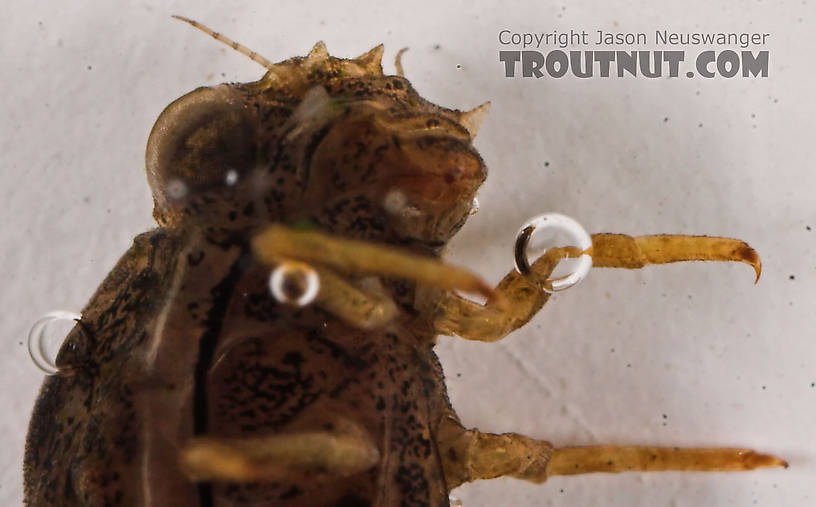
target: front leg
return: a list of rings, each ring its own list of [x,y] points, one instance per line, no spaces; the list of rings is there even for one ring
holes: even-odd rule
[[[653,264],[662,264],[686,261],[733,261],[747,263],[753,267],[758,281],[761,270],[761,265],[758,254],[748,244],[735,239],[703,236],[659,235],[631,237],[623,234],[593,234],[591,247],[583,252],[573,248],[554,248],[549,250],[526,270],[527,274],[523,275],[514,270],[507,274],[484,306],[451,293],[437,294],[433,309],[433,327],[438,334],[454,335],[471,340],[491,342],[499,340],[511,332],[527,323],[549,299],[549,293],[543,289],[548,284],[547,280],[559,261],[566,257],[574,257],[586,253],[592,257],[594,267],[607,267],[637,269]]]
[[[450,290],[458,290],[490,296],[493,291],[482,279],[466,270],[455,266],[448,265],[433,257],[418,255],[389,245],[345,238],[313,230],[304,230],[276,224],[270,226],[253,238],[252,249],[261,261],[273,267],[282,260],[292,259],[315,265],[325,266],[340,274],[366,274],[406,279],[424,285]]]
[[[434,330],[437,334],[454,335],[470,340],[490,342],[499,340],[526,323],[544,306],[551,294],[543,289],[543,285],[561,259],[575,254],[574,249],[552,248],[531,265],[527,274],[523,275],[514,270],[508,273],[495,289],[492,296],[482,305],[448,292],[427,300],[435,302],[436,306],[432,309]]]
[[[344,276],[357,273],[400,278],[415,281],[420,287],[416,305],[419,310],[430,312],[432,329],[436,334],[455,335],[476,341],[497,341],[528,322],[548,300],[549,277],[561,259],[589,254],[594,266],[636,269],[649,265],[686,261],[735,261],[747,263],[754,267],[758,279],[761,267],[757,253],[745,243],[735,239],[701,236],[663,235],[632,237],[620,234],[592,234],[592,245],[585,252],[573,247],[551,248],[530,266],[523,263],[523,274],[512,270],[493,290],[477,276],[459,267],[447,265],[435,258],[421,256],[389,246],[332,236],[324,233],[272,225],[253,239],[253,249],[259,258],[272,267],[289,258],[313,265],[321,275],[322,288],[317,303],[352,324],[365,328],[376,327],[387,322],[394,314],[388,303],[345,282]],[[488,296],[486,304],[482,305],[455,295],[454,289]]]

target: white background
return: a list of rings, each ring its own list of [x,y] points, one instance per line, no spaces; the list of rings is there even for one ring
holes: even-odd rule
[[[320,38],[334,55],[353,57],[384,41],[387,73],[399,47],[411,47],[403,59],[407,76],[426,99],[463,110],[490,99],[494,106],[476,142],[491,172],[479,196],[481,208],[454,241],[450,258],[496,282],[512,265],[511,248],[517,228],[526,218],[547,210],[575,216],[590,232],[689,233],[735,236],[749,241],[762,255],[764,271],[757,286],[747,265],[685,264],[634,271],[594,270],[583,284],[553,299],[526,328],[493,345],[441,337],[438,349],[448,376],[451,398],[464,422],[487,431],[517,431],[565,445],[604,443],[748,446],[788,458],[791,468],[734,474],[635,474],[557,478],[539,487],[510,479],[474,483],[455,492],[467,507],[547,505],[568,506],[807,506],[816,504],[816,387],[816,257],[816,219],[814,163],[814,8],[811,0],[739,2],[678,1],[538,2],[379,2],[369,7],[349,2],[320,3],[301,1],[200,3],[5,2],[0,42],[2,91],[0,177],[3,207],[0,264],[3,351],[0,368],[2,462],[0,505],[15,505],[21,502],[21,460],[27,422],[42,376],[29,361],[23,341],[30,325],[39,315],[54,309],[79,310],[137,233],[151,228],[151,200],[143,172],[144,145],[153,122],[166,103],[200,85],[258,79],[264,69],[170,16],[173,12],[196,18],[276,61],[305,53]],[[769,33],[770,77],[763,79],[611,78],[505,79],[498,58],[497,32],[504,28],[519,31],[609,30],[752,31]],[[686,47],[687,61],[702,49]]]

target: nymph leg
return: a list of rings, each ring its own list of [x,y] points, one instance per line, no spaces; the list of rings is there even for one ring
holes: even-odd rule
[[[433,329],[439,334],[459,336],[466,339],[490,342],[500,340],[511,332],[527,323],[549,299],[550,293],[543,290],[542,283],[548,278],[559,261],[564,258],[579,253],[568,249],[554,248],[549,250],[529,267],[529,273],[523,275],[514,270],[509,272],[494,290],[494,294],[482,305],[448,292],[441,294],[436,298],[428,298],[429,304],[437,305],[431,310],[433,317]]]
[[[593,234],[591,247],[582,253],[574,248],[557,248],[549,250],[526,270],[525,276],[514,270],[507,274],[484,305],[478,304],[451,293],[440,294],[435,300],[433,327],[438,334],[454,335],[476,341],[497,341],[528,322],[548,299],[549,294],[543,290],[545,283],[559,260],[566,257],[575,257],[584,253],[591,255],[593,267],[607,267],[635,269],[649,265],[686,261],[735,261],[747,263],[753,267],[758,280],[762,265],[757,254],[747,243],[734,239],[702,236],[663,235],[633,237],[620,234]]]
[[[396,306],[390,298],[375,287],[368,287],[364,289],[353,285],[327,268],[320,267],[316,268],[320,281],[320,289],[315,303],[325,310],[350,324],[362,329],[375,328],[390,321],[396,313]]]
[[[322,476],[337,478],[349,476],[369,469],[377,464],[380,458],[379,450],[370,437],[363,429],[349,421],[337,426],[342,430],[333,432],[307,432],[276,434],[264,437],[246,438],[228,438],[200,437],[192,440],[181,450],[180,463],[186,476],[192,481],[221,481],[244,482],[292,480],[299,478],[317,479]]]
[[[613,473],[632,471],[740,471],[766,467],[786,467],[788,463],[775,456],[757,453],[751,450],[730,448],[692,448],[633,446],[594,446],[554,448],[551,443],[514,433],[497,434],[483,433],[473,429],[466,430],[453,420],[446,419],[442,422],[438,434],[438,442],[447,484],[450,489],[467,482],[504,476],[510,476],[536,483],[543,483],[551,476],[580,474],[600,472]]]
[[[332,268],[336,273],[351,274],[368,274],[409,279],[421,284],[446,289],[477,293],[487,296],[492,295],[492,289],[477,276],[464,269],[445,264],[436,259],[402,251],[398,248],[369,242],[348,239],[316,231],[290,228],[279,225],[272,225],[253,239],[252,245],[255,253],[261,261],[273,265],[283,259],[292,259]]]
[[[754,267],[757,282],[761,272],[761,263],[757,252],[743,241],[729,238],[702,236],[664,235],[654,235],[633,237],[621,234],[604,234],[592,234],[592,248],[588,252],[592,258],[594,267],[613,267],[633,269],[641,268],[647,265],[689,261],[733,261],[746,263]]]
[[[407,279],[432,290],[423,292],[426,297],[418,298],[417,305],[432,315],[432,328],[439,334],[455,335],[468,339],[482,341],[496,341],[528,322],[550,297],[544,288],[551,273],[560,259],[589,254],[595,267],[614,267],[634,269],[649,265],[685,261],[736,261],[750,264],[759,277],[761,266],[757,253],[744,242],[735,239],[701,236],[663,235],[633,237],[620,234],[592,234],[592,246],[585,251],[570,247],[550,249],[522,273],[510,271],[494,290],[477,276],[466,270],[389,246],[342,238],[315,231],[293,229],[274,224],[253,239],[253,250],[262,261],[274,265],[284,259],[294,259],[330,269],[336,294],[355,294],[355,298],[335,297],[325,291],[322,305],[348,322],[370,322],[368,315],[387,313],[386,309],[377,307],[377,301],[343,281],[341,274],[367,274]],[[488,296],[486,303],[482,305],[454,295],[454,289]],[[384,319],[374,319],[375,325],[388,320]]]

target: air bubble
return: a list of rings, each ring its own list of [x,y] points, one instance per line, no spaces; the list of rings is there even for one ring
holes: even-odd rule
[[[225,184],[228,186],[233,186],[237,183],[238,179],[238,172],[236,171],[231,169],[226,172],[225,177]]]
[[[304,306],[313,302],[319,292],[319,278],[316,271],[309,265],[301,262],[291,261],[283,261],[271,272],[269,283],[271,293],[278,301],[295,306]]]
[[[56,365],[56,357],[59,347],[52,353],[48,351],[55,348],[56,336],[59,336],[59,343],[61,346],[62,340],[67,333],[63,332],[58,334],[55,330],[50,334],[46,332],[48,328],[58,322],[70,322],[70,327],[74,326],[76,322],[80,320],[80,315],[66,311],[54,311],[46,314],[39,318],[32,326],[28,335],[28,351],[32,360],[37,367],[48,375],[53,375],[57,373],[58,369]]]
[[[458,498],[452,495],[449,495],[449,503],[450,507],[463,507],[463,502]]]
[[[529,272],[529,256],[532,252],[538,258],[551,248],[573,246],[585,251],[592,246],[591,237],[579,223],[570,217],[556,213],[547,213],[529,219],[521,228],[517,234],[515,248],[515,269],[523,275]],[[592,265],[592,257],[586,253],[575,259],[563,259],[552,273],[556,274],[566,269],[567,273],[545,281],[543,285],[546,292],[556,292],[565,290],[575,285],[585,278]]]

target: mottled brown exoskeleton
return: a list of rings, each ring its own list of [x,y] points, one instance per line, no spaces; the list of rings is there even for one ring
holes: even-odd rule
[[[778,458],[745,450],[602,446],[562,448],[517,434],[488,434],[463,427],[449,403],[433,345],[438,333],[493,342],[526,323],[548,299],[547,278],[562,257],[590,253],[596,266],[633,268],[683,260],[739,260],[760,268],[757,254],[742,241],[709,237],[593,235],[591,249],[553,248],[522,272],[511,271],[496,288],[440,260],[445,244],[464,222],[487,169],[472,144],[484,106],[467,113],[438,106],[421,98],[404,77],[382,75],[382,45],[354,59],[332,58],[320,42],[307,55],[275,64],[187,19],[267,67],[268,71],[258,82],[197,89],[170,104],[156,121],[147,146],[147,172],[159,227],[139,236],[94,295],[55,360],[59,372],[46,380],[33,413],[25,455],[25,498],[28,505],[295,506],[447,506],[449,490],[465,482],[507,475],[540,483],[551,475],[634,470],[740,470],[785,464]],[[298,307],[270,294],[270,271],[288,268],[287,291],[304,291],[302,272],[316,274],[320,288],[312,304]],[[455,295],[457,290],[482,293],[488,299],[481,305]]]

